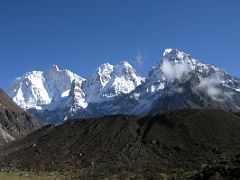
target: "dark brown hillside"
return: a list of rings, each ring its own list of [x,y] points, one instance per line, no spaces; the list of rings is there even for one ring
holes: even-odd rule
[[[43,123],[33,116],[23,110],[18,106],[0,89],[0,144],[4,144],[5,143],[24,136],[37,129],[43,126]]]
[[[160,179],[164,177],[173,177],[186,179],[187,178],[215,177],[216,173],[222,177],[233,177],[240,178],[239,174],[231,172],[237,171],[240,166],[238,160],[240,156],[240,117],[235,113],[228,112],[217,110],[189,110],[185,109],[149,116],[144,118],[118,115],[114,116],[107,116],[96,119],[89,119],[71,120],[60,126],[47,126],[40,130],[31,134],[20,141],[16,141],[1,149],[2,154],[1,163],[1,168],[4,169],[8,168],[19,169],[26,171],[42,171],[47,172],[56,171],[73,173],[75,178],[93,178],[100,179],[106,177],[117,177],[121,179],[133,177],[139,179]]]

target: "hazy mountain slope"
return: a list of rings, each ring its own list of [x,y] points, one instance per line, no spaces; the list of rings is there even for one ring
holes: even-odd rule
[[[156,113],[163,112],[176,109],[187,108],[192,108],[215,109],[219,109],[235,111],[240,111],[240,93],[234,89],[224,86],[220,84],[217,86],[210,87],[217,93],[209,96],[208,92],[205,86],[205,89],[199,88],[199,86],[201,84],[201,80],[196,74],[192,74],[186,81],[182,82],[177,80],[170,84],[166,86],[166,87],[159,98],[153,102],[151,109],[149,113]]]
[[[4,143],[12,141],[18,138],[22,137],[39,128],[43,126],[43,123],[35,117],[24,111],[13,102],[10,97],[8,97],[0,88],[0,144],[4,144]]]
[[[204,167],[212,167],[223,161],[227,163],[231,161],[231,157],[236,157],[240,150],[240,117],[234,113],[217,110],[199,110],[180,110],[142,118],[129,116],[109,116],[97,119],[85,119],[69,121],[62,125],[56,127],[50,126],[28,136],[20,141],[16,141],[1,149],[2,154],[1,167],[8,162],[18,168],[23,170],[44,171],[63,171],[71,169],[77,177],[87,177],[91,176],[96,178],[110,177],[123,174],[128,175],[135,174],[147,178],[160,178],[164,174],[169,177],[186,177],[194,174],[204,169]],[[26,143],[26,147],[21,145]]]

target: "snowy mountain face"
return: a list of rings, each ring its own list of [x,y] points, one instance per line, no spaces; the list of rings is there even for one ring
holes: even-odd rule
[[[205,64],[193,58],[188,54],[175,49],[166,49],[158,63],[150,70],[147,78],[143,78],[139,76],[134,68],[127,62],[123,61],[114,66],[107,63],[102,65],[86,80],[68,70],[59,70],[57,66],[54,66],[49,70],[45,72],[35,71],[28,73],[22,77],[15,80],[8,93],[16,103],[23,108],[28,109],[36,115],[44,119],[48,122],[61,123],[63,120],[73,116],[86,117],[94,117],[109,114],[127,114],[144,115],[150,112],[162,111],[157,106],[165,110],[184,107],[191,107],[194,103],[194,107],[221,108],[238,110],[240,106],[240,80],[230,75],[223,70],[213,65]],[[164,107],[162,102],[167,100],[173,104],[167,104]],[[175,98],[173,102],[168,99]],[[233,97],[236,100],[232,101]],[[186,102],[185,104],[180,102]]]
[[[61,99],[62,98],[68,96],[72,83],[74,80],[81,84],[86,80],[68,70],[59,70],[55,64],[52,68],[45,72],[39,71],[35,71],[28,73],[23,76],[16,79],[11,86],[8,92],[9,96],[12,97],[15,102],[21,107],[25,109],[34,108],[38,109],[42,109],[43,107]]]
[[[124,61],[122,62],[121,62],[115,66],[109,64],[105,64],[101,65],[93,75],[89,79],[84,87],[84,91],[86,92],[87,96],[86,95],[87,102],[91,103],[104,101],[116,96],[118,96],[122,94],[127,94],[131,92],[132,91],[143,82],[144,82],[144,79],[137,74],[135,70],[128,62]]]
[[[89,78],[84,87],[84,91],[89,93],[88,94],[87,97],[86,96],[88,102],[94,102],[99,101],[104,97],[106,96],[106,86],[109,82],[111,79],[111,75],[113,71],[113,65],[106,63],[107,64],[102,64],[90,78]]]

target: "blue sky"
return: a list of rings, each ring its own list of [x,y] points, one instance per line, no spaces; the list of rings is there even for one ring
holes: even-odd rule
[[[61,68],[69,69],[77,73],[86,78],[101,64],[105,62],[109,62],[115,64],[122,60],[127,60],[134,65],[140,75],[146,75],[151,66],[155,64],[165,48],[177,48],[187,52],[206,63],[215,64],[223,68],[235,76],[240,76],[240,60],[239,56],[240,48],[240,0],[204,0],[198,1],[186,0],[102,0],[0,0],[0,87],[6,90],[15,78],[33,70],[48,70],[52,64],[56,64]],[[137,65],[134,58],[139,51],[144,56],[142,67]]]

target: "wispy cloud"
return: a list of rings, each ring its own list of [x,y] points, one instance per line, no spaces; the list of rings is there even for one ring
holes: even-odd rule
[[[137,53],[135,57],[134,57],[136,65],[140,67],[142,67],[144,63],[144,61],[146,58],[146,56],[142,54],[143,53],[139,50],[137,50]]]
[[[173,64],[168,60],[163,60],[161,68],[162,72],[165,74],[166,78],[170,80],[175,79],[181,79],[184,74],[190,72],[190,70],[189,65],[184,63],[182,64]]]
[[[234,93],[223,91],[223,90],[219,88],[219,86],[221,83],[221,79],[213,76],[211,77],[203,78],[197,87],[196,86],[197,90],[200,90],[206,93],[207,93],[208,96],[214,100],[219,101],[223,101],[227,98],[231,98],[233,94]]]

